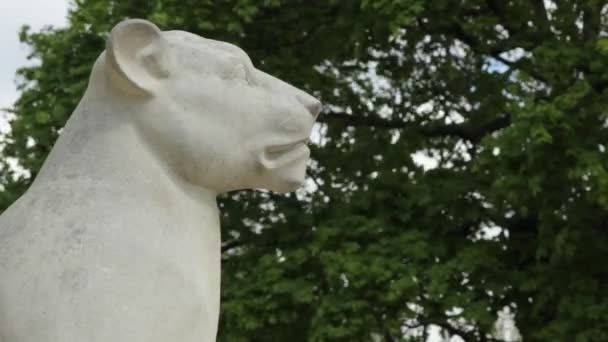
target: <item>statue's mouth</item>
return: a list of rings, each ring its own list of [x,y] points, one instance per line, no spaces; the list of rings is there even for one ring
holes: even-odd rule
[[[300,149],[298,148],[305,147],[308,143],[310,139],[306,138],[290,143],[277,145],[273,145],[266,148],[265,152],[266,156],[270,159],[274,159],[279,157],[290,151]]]
[[[273,169],[303,158],[308,158],[310,153],[308,146],[309,139],[305,138],[291,143],[276,145],[272,145],[266,148],[263,153],[262,162],[266,168]]]

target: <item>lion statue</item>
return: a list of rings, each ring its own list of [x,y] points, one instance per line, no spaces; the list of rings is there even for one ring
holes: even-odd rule
[[[229,191],[250,188],[261,188],[279,192],[289,192],[303,184],[310,151],[306,144],[322,104],[309,94],[255,68],[246,53],[234,45],[208,39],[183,31],[162,31],[146,20],[133,19],[120,22],[110,33],[105,50],[96,61],[85,93],[32,185],[0,218],[0,342],[215,342],[219,315],[221,239],[216,195]]]

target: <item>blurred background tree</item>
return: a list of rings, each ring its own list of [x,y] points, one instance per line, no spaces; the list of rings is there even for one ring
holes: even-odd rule
[[[317,129],[307,188],[295,194],[281,196],[266,192],[244,191],[222,197],[224,240],[222,310],[219,341],[424,341],[432,329],[470,341],[501,340],[492,333],[498,311],[509,306],[524,341],[608,341],[608,266],[602,261],[608,254],[608,126],[608,42],[606,1],[594,0],[376,0],[347,1],[327,0],[76,0],[72,4],[67,27],[33,32],[24,27],[20,39],[31,48],[31,58],[40,63],[19,70],[21,96],[12,108],[14,118],[2,152],[0,210],[5,209],[28,187],[84,91],[92,63],[104,47],[104,40],[112,26],[126,17],[148,18],[164,29],[180,29],[242,46],[259,68],[308,90],[326,104]],[[28,172],[18,172],[5,161],[14,160]]]

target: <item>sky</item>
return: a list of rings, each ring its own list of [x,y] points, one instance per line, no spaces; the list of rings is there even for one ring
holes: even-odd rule
[[[0,23],[0,44],[2,51],[0,58],[0,109],[10,107],[18,96],[15,84],[15,73],[18,68],[31,63],[26,57],[29,51],[27,47],[19,42],[18,32],[22,25],[28,24],[35,31],[47,25],[58,26],[65,26],[69,0],[1,0],[0,5],[0,13],[2,13]],[[0,110],[0,132],[6,132],[6,113]]]

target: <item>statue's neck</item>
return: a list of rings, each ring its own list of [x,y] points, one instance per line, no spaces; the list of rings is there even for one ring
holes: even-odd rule
[[[32,187],[53,185],[58,186],[76,186],[80,189],[103,187],[112,187],[125,190],[125,196],[135,201],[154,200],[161,195],[170,198],[157,198],[164,201],[187,202],[201,205],[212,211],[217,211],[215,192],[186,182],[174,173],[156,157],[137,132],[124,108],[114,104],[112,100],[96,93],[94,97],[85,95],[78,107],[73,113]]]

